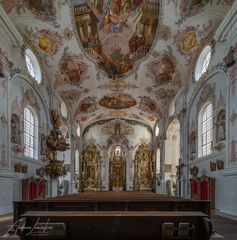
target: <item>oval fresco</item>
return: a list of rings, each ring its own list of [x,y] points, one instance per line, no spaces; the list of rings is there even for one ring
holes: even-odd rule
[[[156,34],[159,20],[159,0],[90,0],[86,2],[82,0],[74,0],[74,12],[76,28],[82,45],[87,55],[96,61],[100,69],[107,73],[108,78],[121,78],[128,74],[134,67],[137,61],[145,57],[149,51],[151,47]]]
[[[105,96],[101,99],[100,98],[99,104],[104,107],[111,109],[123,109],[132,107],[137,104],[136,103],[135,99],[131,96],[127,94],[120,93],[118,94],[112,94]]]

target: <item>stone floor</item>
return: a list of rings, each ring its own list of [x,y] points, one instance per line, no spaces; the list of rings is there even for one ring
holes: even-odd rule
[[[214,214],[212,214],[212,221],[213,225],[214,233],[211,239],[212,240],[237,240],[237,217],[235,220],[221,216]],[[1,216],[0,219],[0,236],[2,236],[9,228],[9,227],[12,223],[12,216],[10,215],[6,215],[8,216]]]

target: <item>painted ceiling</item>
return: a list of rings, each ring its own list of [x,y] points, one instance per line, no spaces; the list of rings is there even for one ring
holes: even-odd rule
[[[96,121],[103,119],[115,118],[136,119],[153,126],[156,121],[164,117],[168,107],[180,88],[185,87],[191,79],[196,58],[203,46],[211,41],[213,33],[226,14],[234,0],[87,0],[0,0],[1,4],[17,28],[25,38],[27,44],[37,52],[41,62],[45,66],[47,78],[51,81],[51,89],[67,104],[69,115],[84,127]]]

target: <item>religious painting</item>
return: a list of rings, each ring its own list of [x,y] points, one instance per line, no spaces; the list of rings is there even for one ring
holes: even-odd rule
[[[142,111],[149,112],[156,112],[157,106],[155,101],[150,98],[146,96],[142,96],[139,103],[139,107]]]
[[[163,86],[163,85],[172,84],[173,87],[181,87],[182,83],[181,82],[180,75],[177,69],[176,62],[175,58],[171,55],[165,55],[167,54],[160,56],[159,56],[153,61],[148,64],[148,70],[150,75],[151,75],[156,87]]]
[[[107,108],[112,109],[122,109],[129,108],[136,105],[136,103],[135,99],[131,96],[127,94],[112,94],[110,95],[104,96],[99,102],[100,105]]]
[[[94,97],[89,97],[91,96],[87,97],[80,102],[76,110],[75,115],[76,116],[81,113],[91,113],[95,111],[96,111],[97,107],[96,98]]]
[[[28,6],[33,13],[41,19],[44,20],[48,21],[55,20],[56,16],[56,10],[54,6],[53,0],[27,0]]]
[[[54,87],[56,88],[65,84],[74,85],[79,86],[81,83],[81,81],[85,75],[85,74],[87,70],[87,65],[83,62],[81,60],[77,55],[66,53],[64,53],[59,63],[59,71],[56,72],[55,77],[56,79],[54,83]]]
[[[81,44],[88,56],[96,61],[100,69],[104,71],[110,79],[121,78],[128,74],[139,60],[145,57],[149,51],[153,43],[157,30],[159,19],[159,0],[153,1],[136,0],[136,1],[127,0],[121,1],[123,0],[91,0],[85,3],[83,0],[75,1],[74,10],[75,22]]]

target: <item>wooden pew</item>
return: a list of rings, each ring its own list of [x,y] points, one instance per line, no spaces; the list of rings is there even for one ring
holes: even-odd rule
[[[210,201],[205,201],[186,199],[179,198],[156,194],[152,193],[136,192],[96,192],[92,193],[87,193],[73,194],[60,197],[51,198],[42,200],[26,201],[14,201],[14,221],[18,220],[20,216],[24,213],[28,211],[62,211],[66,209],[69,211],[197,211],[202,212],[210,216]]]
[[[195,240],[205,240],[209,239],[211,229],[206,229],[205,219],[209,219],[207,215],[201,212],[197,212],[181,211],[177,212],[163,211],[87,211],[28,211],[21,216],[26,218],[26,227],[31,228],[34,226],[36,221],[40,219],[41,222],[62,223],[66,225],[67,229],[67,239],[72,240],[85,239],[83,240],[100,239],[108,240],[107,239],[129,240],[133,239],[140,240],[161,239],[165,239],[162,230],[163,223],[172,223],[177,226],[180,223],[187,223],[194,227],[193,236]],[[30,236],[25,240],[31,240]],[[180,238],[169,238],[172,239],[182,239]],[[41,238],[36,239],[40,240]]]

